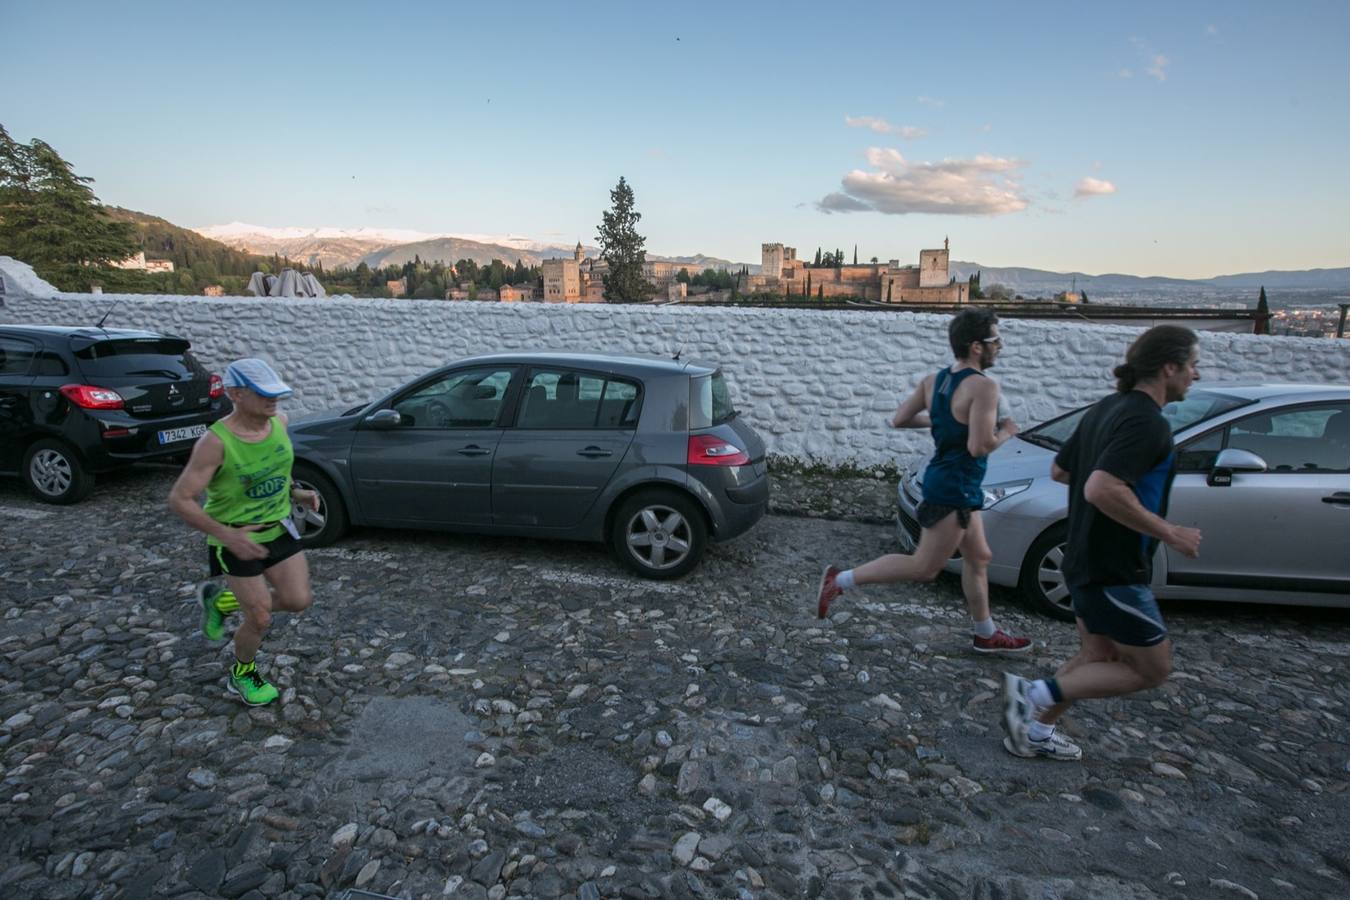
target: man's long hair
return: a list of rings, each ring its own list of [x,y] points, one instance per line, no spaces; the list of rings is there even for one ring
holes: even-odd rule
[[[1125,362],[1115,367],[1113,374],[1117,379],[1116,391],[1123,393],[1133,390],[1139,382],[1151,380],[1159,375],[1166,363],[1185,366],[1199,338],[1191,329],[1175,325],[1158,325],[1147,330],[1134,341],[1127,351]]]

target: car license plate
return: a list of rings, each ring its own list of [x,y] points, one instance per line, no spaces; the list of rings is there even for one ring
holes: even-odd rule
[[[158,433],[158,438],[161,445],[165,445],[199,438],[208,430],[204,423],[192,426],[165,430]]]

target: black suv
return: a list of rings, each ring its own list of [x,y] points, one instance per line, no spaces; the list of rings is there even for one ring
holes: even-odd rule
[[[208,425],[231,411],[219,376],[208,372],[190,353],[187,339],[146,331],[83,327],[0,325],[0,471],[20,474],[38,500],[65,505],[82,499],[93,486],[93,474],[141,461],[170,459],[185,456]]]

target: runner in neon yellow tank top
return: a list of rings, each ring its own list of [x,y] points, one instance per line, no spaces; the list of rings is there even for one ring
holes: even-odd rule
[[[234,634],[234,660],[228,684],[249,705],[264,705],[278,698],[277,689],[262,678],[254,659],[275,610],[300,613],[313,603],[308,568],[290,515],[293,503],[317,509],[318,497],[311,491],[296,489],[291,482],[292,450],[286,431],[286,417],[277,413],[277,402],[292,392],[269,365],[260,359],[241,359],[229,365],[223,382],[235,408],[231,414],[214,424],[197,443],[187,465],[171,491],[168,505],[184,520],[207,535],[210,575],[224,577],[226,589],[211,580],[198,587],[203,632],[211,641],[222,638],[225,616],[239,608],[244,620]],[[196,499],[205,490],[205,507]]]

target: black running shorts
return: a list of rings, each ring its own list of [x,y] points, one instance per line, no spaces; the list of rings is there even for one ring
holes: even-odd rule
[[[960,527],[964,529],[969,526],[971,512],[979,508],[965,508],[945,506],[921,501],[916,510],[916,518],[922,528],[931,529],[948,517],[951,513],[956,513]]]
[[[252,577],[260,575],[269,568],[293,556],[302,550],[301,542],[283,530],[280,535],[272,540],[260,545],[268,549],[268,556],[257,559],[241,560],[223,546],[208,545],[210,577],[225,575],[241,577]]]

